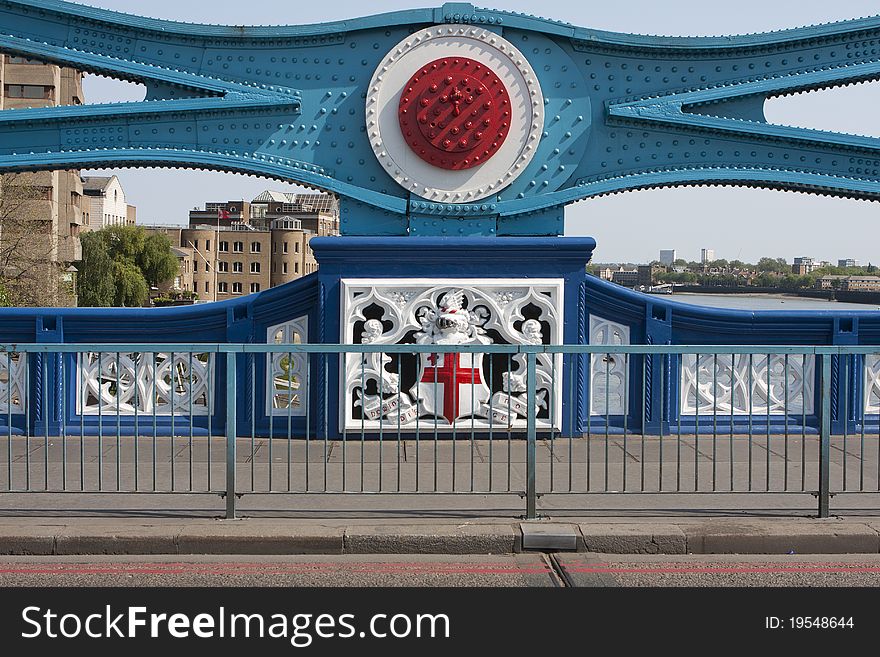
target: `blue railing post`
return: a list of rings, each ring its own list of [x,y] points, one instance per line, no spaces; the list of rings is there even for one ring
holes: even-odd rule
[[[237,386],[236,353],[229,351],[226,355],[226,519],[235,519],[236,515],[236,448],[237,428],[236,405]]]
[[[818,517],[823,518],[829,517],[830,509],[830,439],[831,433],[832,357],[831,353],[821,353],[817,355],[820,360],[821,366],[820,392],[821,398],[821,420],[819,454],[819,480],[818,503]]]
[[[537,354],[530,351],[527,355],[527,402],[528,406],[527,419],[527,450],[526,473],[527,480],[526,497],[526,520],[532,520],[537,518],[536,507],[536,420],[536,368]]]

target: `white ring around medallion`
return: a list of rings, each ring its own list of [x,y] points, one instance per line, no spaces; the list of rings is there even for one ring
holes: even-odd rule
[[[528,61],[516,47],[496,33],[484,29],[458,25],[441,25],[417,32],[398,44],[383,60],[373,77],[367,94],[366,105],[367,129],[375,155],[384,168],[402,187],[424,199],[441,203],[467,203],[481,200],[497,194],[522,174],[536,153],[544,126],[544,98],[536,75]],[[511,99],[511,123],[508,137],[493,157],[480,166],[461,171],[453,171],[433,166],[420,158],[405,141],[400,128],[398,109],[403,88],[419,68],[442,57],[466,57],[487,65],[505,84]]]

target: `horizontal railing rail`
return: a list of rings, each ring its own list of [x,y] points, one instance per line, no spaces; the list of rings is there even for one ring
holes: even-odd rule
[[[818,515],[828,515],[832,495],[846,493],[880,493],[880,346],[745,345],[317,344],[177,343],[0,344],[0,493],[93,493],[212,494],[226,497],[227,514],[234,517],[239,496],[257,494],[438,494],[521,495],[527,518],[536,516],[538,499],[545,495],[711,493],[801,494],[818,496]]]

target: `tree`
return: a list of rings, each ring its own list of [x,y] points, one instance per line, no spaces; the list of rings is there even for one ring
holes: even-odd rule
[[[787,273],[791,271],[791,267],[784,258],[776,258],[762,257],[759,261],[756,268],[759,272],[778,273]]]
[[[78,265],[79,272],[77,289],[79,305],[83,307],[106,307],[114,305],[115,295],[115,283],[113,268],[114,264],[103,239],[99,232],[85,233],[81,238],[82,248],[82,260]]]
[[[149,298],[150,285],[158,285],[173,278],[178,273],[178,262],[171,249],[171,241],[164,235],[149,235],[143,227],[126,225],[128,226],[111,226],[86,236],[83,240],[83,258],[79,280],[80,306],[142,306]]]
[[[11,306],[37,306],[44,307],[57,305],[61,301],[59,291],[62,287],[63,268],[54,259],[56,241],[51,220],[50,196],[52,188],[40,183],[39,174],[20,174],[16,175],[0,175],[0,288],[3,292],[0,304]]]

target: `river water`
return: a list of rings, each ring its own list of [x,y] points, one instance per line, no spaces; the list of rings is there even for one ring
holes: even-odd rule
[[[846,303],[803,297],[785,295],[751,294],[703,294],[677,293],[670,295],[656,295],[663,299],[694,305],[743,310],[829,310],[833,311],[850,310],[876,311],[880,310],[880,304],[862,304]]]

